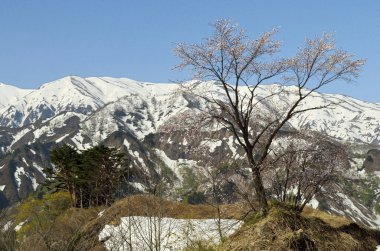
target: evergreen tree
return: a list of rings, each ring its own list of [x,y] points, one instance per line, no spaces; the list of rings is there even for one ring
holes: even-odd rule
[[[46,184],[50,189],[57,190],[67,190],[71,195],[73,206],[84,208],[101,205],[110,205],[115,198],[127,174],[127,162],[124,154],[120,153],[115,149],[109,148],[103,145],[97,146],[81,152],[77,152],[73,147],[66,145],[51,150],[51,161],[54,167],[45,169],[48,178]]]
[[[59,147],[52,150],[50,156],[51,161],[54,167],[50,167],[45,169],[44,171],[47,175],[48,178],[46,184],[55,190],[59,189],[68,191],[71,195],[73,203],[73,206],[76,206],[77,182],[77,174],[79,170],[80,166],[81,156],[74,148],[68,145],[64,145],[61,147]]]
[[[87,183],[88,187],[86,196],[88,197],[86,203],[89,203],[89,206],[102,204],[109,205],[114,200],[116,193],[120,188],[121,184],[125,177],[127,172],[127,163],[124,155],[113,149],[100,145],[82,152],[82,167],[81,169],[87,177]]]

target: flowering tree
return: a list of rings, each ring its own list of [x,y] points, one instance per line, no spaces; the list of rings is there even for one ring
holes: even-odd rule
[[[263,215],[267,212],[268,207],[267,198],[261,175],[263,164],[269,154],[272,143],[279,131],[297,114],[311,110],[329,107],[334,104],[312,105],[305,106],[306,99],[322,87],[340,81],[351,81],[357,77],[364,60],[355,60],[354,56],[342,50],[337,49],[331,35],[327,34],[319,38],[307,39],[305,45],[301,47],[294,57],[281,59],[274,58],[280,48],[280,43],[272,39],[278,30],[266,32],[256,39],[252,40],[240,29],[229,21],[223,20],[214,23],[214,34],[199,44],[179,43],[174,50],[181,62],[178,66],[179,69],[189,68],[196,79],[208,82],[214,88],[207,92],[201,91],[194,85],[186,86],[185,92],[203,99],[207,102],[209,117],[232,132],[245,152],[249,167],[251,169],[255,192]],[[292,99],[287,103],[277,107],[276,102],[280,102],[282,95],[288,94],[284,87],[288,85],[294,86],[291,91]],[[273,92],[262,94],[260,86],[267,83],[277,83],[278,85]],[[263,111],[263,107],[268,107],[267,102],[275,104],[270,110]]]

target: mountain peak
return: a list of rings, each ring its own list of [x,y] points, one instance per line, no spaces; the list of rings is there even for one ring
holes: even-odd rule
[[[128,78],[94,77],[67,76],[45,84],[36,90],[24,90],[10,86],[2,85],[0,89],[0,126],[9,126],[16,127],[26,125],[41,119],[47,119],[63,112],[73,112],[83,114],[89,114],[123,97],[133,95],[148,103],[153,98],[166,105],[169,96],[179,96],[174,94],[178,88],[178,84],[156,84],[137,81]],[[335,109],[326,109],[300,114],[290,122],[296,128],[308,128],[319,131],[327,131],[333,137],[344,140],[357,140],[367,143],[380,141],[380,137],[376,132],[380,131],[380,104],[366,102],[335,94],[314,93],[304,105],[306,109],[309,105],[323,104],[327,102],[340,103]],[[285,105],[290,104],[294,95],[294,88],[290,86],[285,86],[282,96],[276,101]],[[259,95],[278,90],[279,85],[264,85],[257,89]],[[181,101],[183,103],[175,104],[179,107],[187,102]],[[18,117],[18,122],[14,122],[14,117]],[[189,80],[190,84],[195,82]],[[152,104],[152,108],[157,106]]]
[[[10,85],[2,83],[0,83],[0,109],[9,105],[12,104],[26,95],[33,91],[33,90],[28,89],[24,89],[20,88]]]

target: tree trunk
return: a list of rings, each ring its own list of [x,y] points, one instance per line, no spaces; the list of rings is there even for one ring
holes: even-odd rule
[[[255,192],[256,192],[257,200],[259,204],[260,212],[262,215],[266,215],[268,212],[268,204],[265,191],[263,184],[261,175],[260,170],[260,166],[256,165],[254,160],[252,154],[248,154],[248,160],[250,164],[252,172]]]
[[[75,186],[68,185],[68,189],[70,194],[72,203],[72,207],[76,207],[77,206],[76,203],[76,193]]]
[[[81,188],[80,190],[80,202],[81,200],[80,204],[80,208],[83,208],[83,192]]]

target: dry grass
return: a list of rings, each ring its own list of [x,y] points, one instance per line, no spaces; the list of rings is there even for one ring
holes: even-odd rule
[[[345,250],[374,250],[380,239],[380,232],[360,226],[342,217],[335,216],[307,207],[301,215],[277,205],[272,207],[268,216],[264,218],[252,216],[240,230],[218,247],[214,247],[208,243],[200,242],[186,249],[190,251],[200,250],[208,251],[215,250]],[[154,216],[187,219],[201,219],[217,217],[217,209],[210,205],[190,205],[178,202],[164,200],[150,195],[134,195],[118,201],[108,208],[77,209],[73,208],[67,210],[56,218],[53,225],[49,229],[49,237],[54,243],[70,244],[73,250],[86,250],[105,251],[104,245],[98,241],[98,234],[106,224],[119,224],[120,218],[130,216]],[[242,219],[249,208],[242,205],[221,205],[222,218]],[[34,235],[24,239],[22,250],[27,247],[31,250],[47,250],[38,236]],[[97,214],[102,211],[101,216]]]
[[[104,214],[104,216],[111,216],[111,218],[116,218],[128,216],[155,216],[168,217],[182,219],[200,219],[213,218],[217,217],[217,210],[215,206],[209,205],[192,205],[163,199],[150,195],[134,195],[121,200],[113,204]],[[237,204],[233,205],[221,205],[221,213],[223,218],[240,219],[246,211],[246,207],[244,205]]]
[[[340,216],[333,215],[319,210],[314,209],[310,207],[305,207],[305,208],[301,215],[305,217],[312,218],[318,218],[320,219],[331,226],[337,228],[347,225],[348,225],[353,222],[344,217]]]
[[[377,237],[378,231],[370,230],[349,221],[341,217],[336,217],[314,210],[308,209],[301,215],[286,209],[274,207],[270,210],[269,215],[250,224],[246,224],[217,249],[220,250],[315,250],[375,250],[378,243]]]

